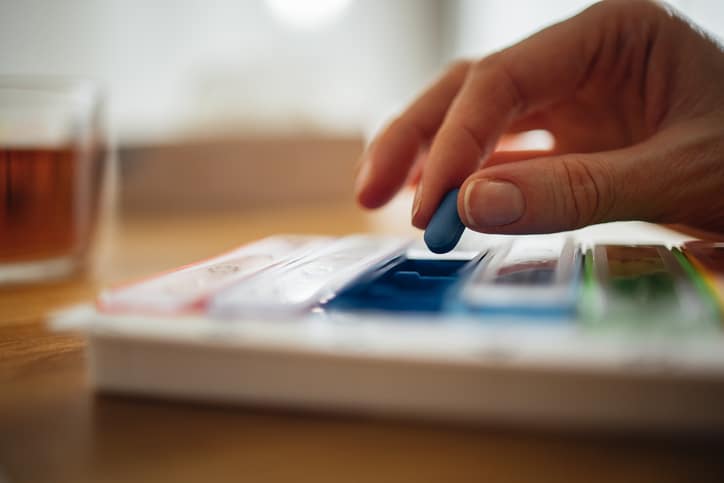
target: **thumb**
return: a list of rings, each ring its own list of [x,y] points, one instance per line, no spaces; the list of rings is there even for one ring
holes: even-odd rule
[[[661,196],[651,196],[658,189],[654,184],[658,177],[652,176],[648,164],[625,153],[609,152],[590,154],[570,154],[496,165],[477,171],[463,183],[458,200],[458,210],[464,223],[473,230],[491,233],[512,234],[557,232],[579,228],[591,224],[615,220],[632,219],[652,220],[659,217],[657,202]]]

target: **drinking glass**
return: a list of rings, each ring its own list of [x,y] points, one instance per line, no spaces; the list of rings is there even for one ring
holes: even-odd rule
[[[108,170],[109,152],[101,91],[95,83],[85,80],[55,77],[0,76],[0,284],[49,280],[66,277],[88,268],[91,244],[99,219],[105,175]]]

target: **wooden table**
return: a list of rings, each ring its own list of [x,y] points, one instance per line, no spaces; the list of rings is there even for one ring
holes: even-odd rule
[[[476,481],[507,482],[556,481],[619,482],[724,481],[724,437],[715,435],[559,433],[530,428],[480,427],[278,411],[255,407],[218,407],[93,395],[84,376],[84,342],[80,336],[48,332],[43,322],[48,311],[91,299],[100,287],[212,255],[243,242],[276,232],[310,232],[340,234],[367,229],[364,217],[349,204],[332,207],[312,207],[263,212],[177,218],[137,218],[119,221],[98,275],[55,284],[0,289],[0,482],[74,482],[123,481],[136,482],[303,481],[320,482],[359,481],[446,481],[453,482]]]

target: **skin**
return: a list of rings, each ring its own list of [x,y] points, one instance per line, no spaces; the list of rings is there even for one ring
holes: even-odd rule
[[[651,1],[609,1],[596,4],[574,17],[550,27],[517,44],[478,61],[456,63],[380,133],[363,156],[356,186],[357,202],[370,209],[385,205],[405,183],[418,182],[411,223],[424,229],[445,193],[459,186],[458,211],[465,225],[476,231],[507,234],[555,232],[607,221],[635,220],[684,225],[690,228],[724,235],[724,53],[723,48],[669,8]],[[502,136],[532,129],[547,129],[555,139],[551,151],[506,152],[494,150]]]

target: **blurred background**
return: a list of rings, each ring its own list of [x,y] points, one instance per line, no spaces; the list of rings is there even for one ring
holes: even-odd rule
[[[142,1],[136,0],[32,0],[20,1],[2,0],[0,7],[0,74],[54,74],[89,77],[102,81],[108,96],[108,111],[119,154],[121,179],[120,205],[123,210],[142,212],[186,212],[190,210],[236,210],[276,204],[351,200],[353,167],[367,137],[390,115],[406,104],[456,56],[477,57],[516,41],[547,25],[584,9],[590,2],[575,0],[510,0],[496,1],[466,0],[215,0]],[[671,2],[714,35],[724,33],[724,3],[704,0],[682,0]]]

